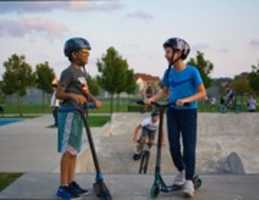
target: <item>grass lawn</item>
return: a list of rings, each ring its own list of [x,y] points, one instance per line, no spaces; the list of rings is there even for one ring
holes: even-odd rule
[[[103,115],[93,116],[93,115],[91,116],[90,114],[89,119],[89,123],[91,127],[100,127],[104,125],[104,124],[110,120],[110,116]]]
[[[0,191],[1,191],[6,187],[13,182],[23,174],[21,173],[0,173]]]
[[[21,106],[22,113],[23,112],[25,117],[29,117],[29,113],[31,115],[37,116],[37,114],[46,113],[51,113],[51,110],[49,105],[43,105],[45,106],[34,104],[25,104]],[[113,108],[114,112],[128,112],[128,105],[137,105],[135,104],[134,104],[133,100],[129,100],[125,99],[121,100],[118,105],[117,103],[118,102],[115,98]],[[202,112],[219,112],[219,107],[216,105],[209,105],[208,103],[204,102],[199,102],[199,111]],[[111,100],[107,99],[102,101],[103,104],[101,108],[89,110],[89,113],[109,113],[110,111],[110,101]],[[4,109],[6,114],[12,114],[17,113],[17,106],[14,104],[3,104]],[[247,97],[244,97],[242,101],[243,101],[242,112],[247,110],[246,105]],[[259,97],[257,97],[257,102],[259,102]],[[257,111],[259,111],[259,107],[258,105]]]

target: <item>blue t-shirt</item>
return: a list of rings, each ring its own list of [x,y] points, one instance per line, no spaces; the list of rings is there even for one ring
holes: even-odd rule
[[[165,72],[161,82],[163,86],[167,87],[169,90],[169,97],[168,99],[170,103],[174,102],[174,103],[179,99],[180,99],[191,96],[197,93],[198,87],[201,83],[203,83],[201,76],[198,69],[195,67],[191,65],[187,65],[184,70],[178,71],[174,68],[167,69]],[[186,106],[176,107],[178,109],[193,109],[197,108],[197,102],[195,101],[190,104],[190,105]],[[166,71],[169,70],[168,72]]]

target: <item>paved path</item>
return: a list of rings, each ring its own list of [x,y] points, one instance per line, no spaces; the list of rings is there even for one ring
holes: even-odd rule
[[[47,127],[53,123],[51,115],[43,115],[43,116],[31,119],[25,119],[19,122],[10,124],[4,126],[0,126],[0,172],[48,172],[57,171],[58,166],[59,164],[60,156],[57,152],[57,128],[49,128]],[[89,152],[82,152],[82,155],[86,158]],[[93,128],[94,132],[98,132],[98,128]],[[81,165],[79,162],[79,168]]]
[[[195,200],[258,200],[259,198],[258,190],[259,186],[259,175],[231,176],[233,175],[202,175],[203,182],[203,186],[196,194]],[[30,173],[23,176],[0,194],[0,200],[52,200],[56,200],[55,194],[58,184],[58,174],[34,174]],[[131,175],[111,175],[105,176],[105,180],[112,193],[114,200],[148,200],[149,190],[153,180],[153,176],[141,175],[143,176]],[[91,175],[79,174],[77,179],[82,186],[91,187],[91,186],[95,178]],[[173,194],[162,194],[158,199],[169,200],[182,200],[183,199],[181,192],[178,192]],[[92,191],[91,195],[84,199],[91,200],[96,200]],[[172,177],[167,176],[166,180],[169,184]]]

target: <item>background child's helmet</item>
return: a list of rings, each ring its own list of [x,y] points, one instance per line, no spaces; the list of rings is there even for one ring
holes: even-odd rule
[[[73,52],[78,51],[82,49],[87,49],[91,50],[91,48],[90,44],[86,39],[78,37],[74,37],[76,38],[72,38],[66,41],[64,48],[64,53],[66,57],[70,57],[72,53]]]
[[[174,50],[178,50],[182,52],[182,56],[181,57],[183,60],[186,59],[190,52],[190,45],[184,40],[180,38],[171,38],[167,40],[163,45],[164,48],[170,47],[171,48]]]

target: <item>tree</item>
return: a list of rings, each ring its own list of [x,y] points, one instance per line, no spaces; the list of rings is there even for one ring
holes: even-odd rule
[[[35,86],[42,91],[42,110],[43,110],[45,102],[45,95],[53,92],[52,85],[52,81],[54,80],[55,76],[54,70],[49,66],[48,62],[44,62],[46,63],[41,63],[36,65],[36,71],[34,72],[35,82]]]
[[[247,93],[251,92],[251,88],[249,84],[249,82],[247,78],[247,76],[238,75],[238,77],[237,75],[231,83],[230,86],[236,93],[237,94],[242,96]]]
[[[195,58],[191,58],[188,63],[189,64],[196,66],[199,70],[205,86],[206,88],[210,87],[212,80],[209,76],[214,67],[213,63],[208,60],[207,61],[204,57],[204,53],[197,51],[197,54]]]
[[[4,102],[4,94],[2,90],[3,85],[3,81],[0,81],[0,104]]]
[[[127,71],[127,76],[125,92],[128,94],[134,94],[136,92],[137,88],[136,80],[135,80],[134,76],[134,72],[132,69]]]
[[[249,83],[249,84],[251,88],[255,93],[259,93],[259,62],[256,67],[254,64],[252,67],[252,71],[249,75],[248,77]]]
[[[100,85],[103,89],[109,92],[110,96],[110,110],[112,114],[113,110],[114,95],[126,91],[127,87],[127,84],[133,80],[129,80],[129,79],[134,77],[128,73],[132,73],[133,72],[129,72],[127,60],[123,59],[119,54],[114,47],[109,47],[111,48],[108,48],[105,55],[97,62],[98,70],[100,74],[97,78]]]
[[[2,90],[5,95],[13,95],[13,93],[16,97],[17,105],[17,110],[21,117],[22,115],[21,107],[22,101],[22,97],[27,94],[26,93],[26,89],[30,86],[32,85],[33,76],[32,73],[32,69],[30,65],[25,61],[25,56],[19,56],[15,54],[13,54],[8,60],[4,62],[4,65],[5,71],[3,75]]]
[[[99,95],[100,91],[100,89],[96,78],[92,78],[89,74],[87,77],[87,83],[90,91],[92,95],[96,96]]]

